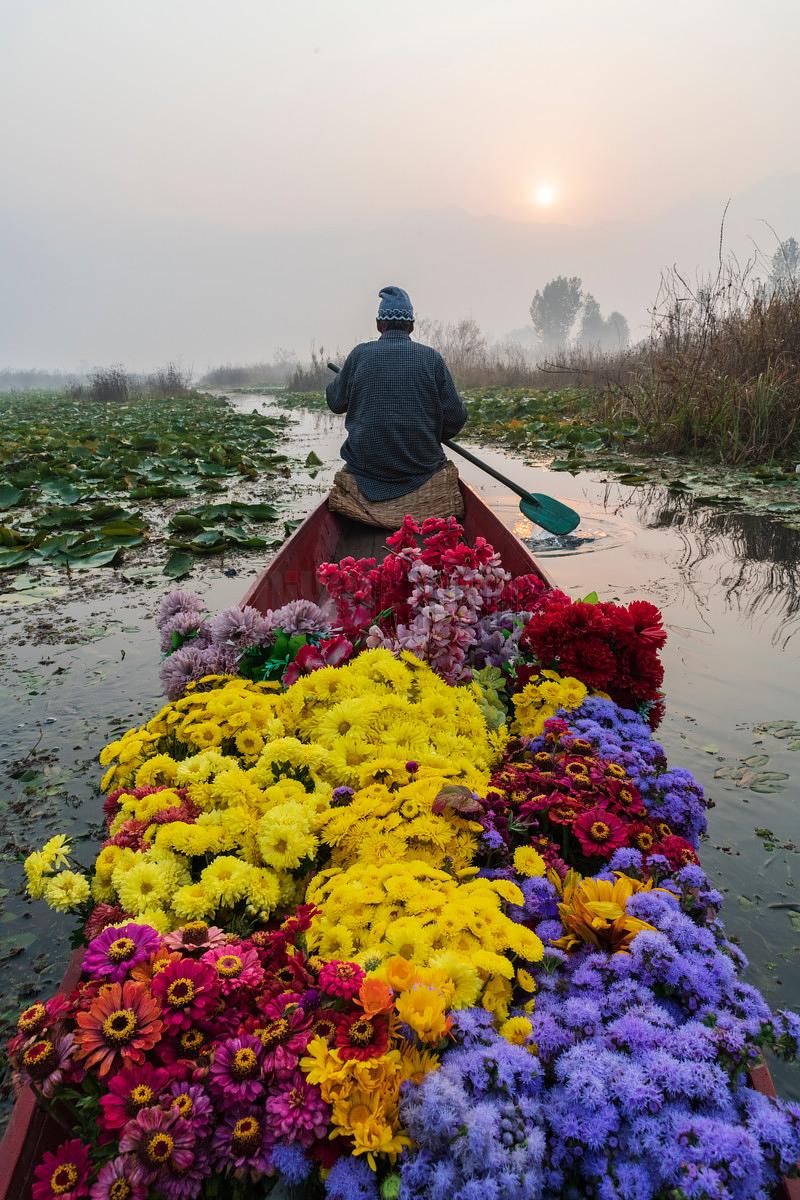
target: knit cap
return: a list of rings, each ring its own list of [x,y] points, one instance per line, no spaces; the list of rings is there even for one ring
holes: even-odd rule
[[[382,288],[379,293],[380,301],[378,313],[378,320],[391,320],[414,321],[414,313],[412,303],[408,294],[405,290],[393,285]]]

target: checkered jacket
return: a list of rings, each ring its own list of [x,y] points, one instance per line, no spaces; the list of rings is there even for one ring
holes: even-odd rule
[[[355,346],[326,391],[328,407],[335,413],[346,414],[347,439],[340,452],[365,498],[376,502],[403,496],[421,486],[446,463],[441,440],[454,436],[466,422],[466,410],[442,356],[434,349],[412,341],[407,333],[390,329],[376,340]]]

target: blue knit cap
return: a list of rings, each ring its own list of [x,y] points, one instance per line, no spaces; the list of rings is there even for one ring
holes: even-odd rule
[[[384,288],[379,292],[380,302],[378,313],[378,320],[391,320],[414,321],[414,313],[412,303],[406,291],[399,287],[391,285]]]

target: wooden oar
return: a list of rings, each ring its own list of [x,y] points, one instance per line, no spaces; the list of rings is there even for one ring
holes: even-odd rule
[[[562,535],[572,532],[580,522],[580,517],[577,512],[561,502],[545,494],[539,493],[530,493],[461,446],[449,440],[445,440],[443,444],[482,470],[520,497],[520,510],[531,521],[553,534]],[[326,366],[337,374],[340,367],[330,362]]]

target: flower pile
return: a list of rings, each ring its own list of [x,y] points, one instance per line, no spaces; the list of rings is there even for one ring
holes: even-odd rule
[[[18,1081],[69,1118],[73,1134],[36,1166],[33,1200],[260,1200],[276,1185],[316,1200],[573,1200],[766,1200],[800,1155],[800,1107],[757,1094],[746,1074],[764,1048],[790,1058],[798,1054],[800,1018],[771,1011],[741,976],[746,964],[718,920],[721,901],[697,861],[707,813],[702,789],[688,772],[670,767],[652,732],[661,712],[663,625],[652,605],[572,601],[532,576],[511,579],[486,541],[468,547],[455,520],[415,523],[408,518],[381,562],[348,559],[319,568],[330,598],[322,607],[301,600],[266,615],[244,607],[209,618],[189,592],[167,596],[159,612],[166,706],[103,750],[105,838],[91,867],[78,863],[67,838],[57,834],[25,861],[29,894],[82,921],[83,975],[75,991],[26,1008],[9,1049]]]

